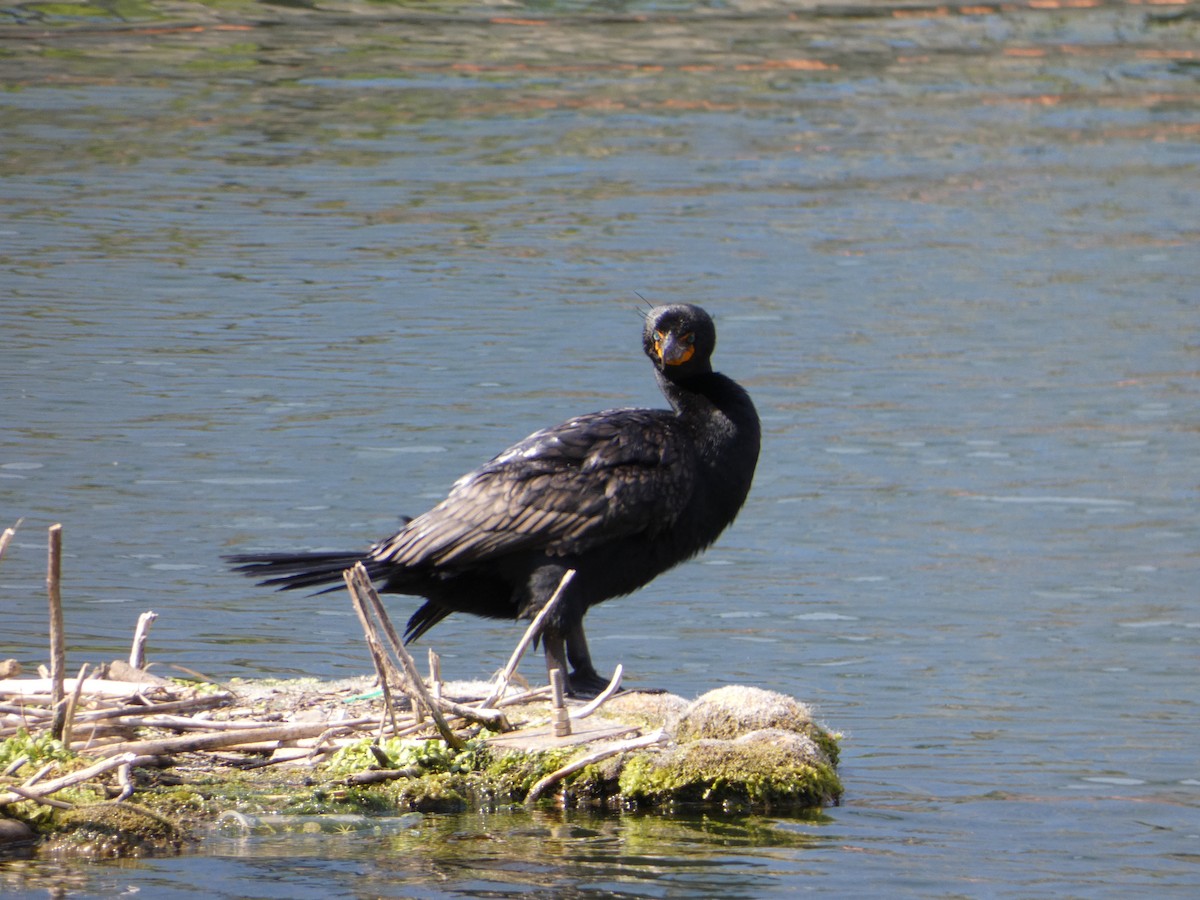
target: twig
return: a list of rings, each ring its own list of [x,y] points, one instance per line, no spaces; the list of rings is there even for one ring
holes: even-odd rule
[[[440,700],[442,691],[440,657],[431,646],[428,650],[429,669],[430,671],[429,680],[431,696],[436,700]]]
[[[315,737],[333,728],[340,730],[356,730],[365,725],[375,725],[376,719],[368,717],[333,723],[323,722],[293,723],[267,728],[251,729],[127,742],[117,745],[99,748],[95,751],[99,756],[117,753],[132,753],[151,756],[167,755],[176,753],[205,751],[241,745],[268,742],[273,743]]]
[[[629,751],[658,744],[664,740],[664,734],[661,729],[646,735],[620,742],[615,742],[582,757],[543,778],[532,787],[524,802],[526,806],[534,805],[548,789],[566,777],[604,759]]]
[[[369,770],[352,774],[346,778],[346,783],[350,785],[363,785],[379,783],[402,778],[410,778],[419,777],[423,772],[420,766],[411,766],[401,769],[391,769]]]
[[[555,607],[575,574],[575,569],[568,569],[563,575],[553,594],[533,620],[522,637],[489,695],[479,706],[484,709],[493,707],[502,696],[528,647],[540,633],[544,622]]]
[[[7,790],[12,794],[17,795],[18,799],[25,799],[29,800],[57,808],[70,810],[75,807],[70,803],[49,798],[33,790],[14,785],[8,785]],[[4,798],[0,798],[0,804],[1,806]]]
[[[49,542],[47,572],[47,587],[49,607],[49,628],[51,659],[50,675],[51,685],[51,704],[54,709],[54,717],[51,727],[51,736],[56,739],[62,739],[65,722],[65,707],[61,706],[64,694],[65,643],[60,584],[61,576],[62,524],[56,524],[49,527]]]
[[[623,666],[618,664],[608,685],[602,692],[586,705],[570,712],[570,719],[582,719],[592,714],[619,689],[623,672]]]
[[[5,551],[23,521],[23,517],[18,519],[14,525],[4,530],[0,537],[0,559],[2,559]]]
[[[127,800],[131,797],[135,789],[135,785],[132,776],[132,762],[124,762],[118,769],[118,782],[121,787],[121,791],[116,800],[119,802]]]
[[[364,566],[359,561],[352,569],[348,581],[352,593],[360,593],[369,604],[387,639],[391,649],[399,660],[406,676],[407,687],[413,691],[427,707],[438,731],[449,746],[456,750],[464,749],[465,744],[450,728],[443,714],[429,695],[415,662],[403,644],[391,623],[389,618]]]
[[[129,665],[134,669],[143,670],[146,664],[145,655],[145,646],[148,636],[150,627],[159,615],[153,611],[148,611],[140,614],[135,630],[129,661]]]
[[[278,723],[256,720],[218,721],[180,716],[151,714],[142,716],[124,716],[117,727],[131,728],[144,727],[165,729],[179,731],[206,731],[210,732],[244,730],[278,727]]]
[[[53,695],[53,678],[48,677],[32,679],[7,679],[0,681],[0,694],[11,698],[20,697],[22,703],[51,703]],[[140,697],[142,691],[157,687],[139,683],[94,678],[87,680],[85,695],[124,699]],[[63,690],[74,690],[76,685],[75,678],[63,679]],[[146,706],[152,705],[153,701],[141,697]]]
[[[454,716],[482,725],[492,731],[509,731],[513,728],[503,713],[499,710],[487,710],[472,706],[462,704],[443,698],[435,701],[440,709]]]
[[[137,754],[126,753],[104,760],[84,769],[73,772],[54,780],[38,783],[36,789],[32,786],[36,783],[31,779],[21,786],[25,791],[34,793],[39,797],[55,793],[60,790],[89,780],[99,775],[125,764],[135,762]],[[0,792],[0,806],[16,802],[21,799],[30,799],[11,791],[7,793]]]
[[[132,716],[161,715],[180,712],[199,711],[223,705],[233,699],[231,694],[224,693],[205,695],[183,700],[155,702],[149,706],[135,705],[88,711],[79,715],[78,720],[82,722],[90,722],[112,718],[120,718]],[[210,723],[215,727],[220,727],[219,723]]]
[[[375,632],[375,628],[365,602],[358,592],[355,580],[355,570],[351,569],[343,571],[343,578],[351,596],[352,604],[363,628],[369,652],[381,686],[386,714],[386,718],[390,718],[393,728],[397,727],[393,702],[388,681],[394,677],[398,683],[402,683],[403,677],[389,657],[384,652]],[[420,721],[419,711],[414,709],[414,716]],[[381,733],[385,720],[381,718],[380,725]]]
[[[25,781],[24,787],[28,788],[42,780],[47,775],[57,767],[57,762],[52,761],[45,764],[32,776]]]
[[[6,704],[0,704],[0,714],[8,714],[16,716],[39,718],[44,718],[49,715],[48,711],[35,706],[25,706],[27,705],[14,706]]]
[[[66,708],[63,719],[61,735],[61,741],[66,746],[70,747],[73,721],[80,695],[86,676],[88,664],[84,663],[76,677],[75,687],[66,701]]]
[[[525,704],[537,700],[544,699],[551,695],[552,691],[549,685],[544,686],[521,693],[503,698],[496,703],[496,707],[504,707]]]

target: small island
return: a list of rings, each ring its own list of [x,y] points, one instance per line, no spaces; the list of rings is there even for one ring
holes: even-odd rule
[[[838,803],[843,790],[837,773],[839,736],[817,723],[807,705],[789,696],[742,684],[720,687],[692,700],[662,692],[620,691],[620,666],[608,688],[588,702],[567,698],[557,669],[546,687],[515,686],[514,671],[541,624],[534,619],[502,672],[491,682],[442,682],[437,654],[430,651],[428,672],[423,675],[394,629],[360,566],[345,576],[376,669],[374,676],[331,682],[309,679],[214,682],[160,676],[144,657],[153,612],[139,619],[130,657],[65,677],[61,612],[56,613],[57,585],[49,578],[51,664],[35,677],[25,676],[16,660],[0,661],[0,848],[32,847],[37,854],[106,858],[177,852],[211,832],[312,831],[406,827],[423,813],[549,805],[584,809],[787,813]]]

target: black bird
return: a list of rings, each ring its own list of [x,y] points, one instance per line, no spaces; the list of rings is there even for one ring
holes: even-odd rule
[[[547,603],[568,568],[577,572],[540,632],[548,669],[572,667],[566,685],[573,696],[593,696],[607,684],[592,665],[582,621],[591,605],[631,592],[709,546],[735,518],[751,486],[760,447],[760,422],[746,390],[710,366],[717,335],[711,317],[697,305],[678,304],[656,307],[647,313],[642,344],[671,409],[613,409],[581,416],[534,433],[455,482],[446,499],[364,552],[240,554],[226,558],[240,571],[286,590],[340,583],[342,571],[361,560],[380,591],[421,596],[427,601],[408,619],[405,640],[413,641],[454,611],[498,619],[531,619]]]

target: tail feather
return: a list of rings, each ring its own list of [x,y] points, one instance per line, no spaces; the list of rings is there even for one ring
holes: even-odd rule
[[[453,610],[427,601],[410,617],[406,625],[404,640],[406,644],[418,639],[434,626],[451,614]]]
[[[280,591],[332,585],[327,590],[334,590],[343,584],[342,572],[363,561],[372,580],[382,574],[387,565],[355,552],[313,552],[309,553],[275,553],[230,555],[223,557],[235,570],[258,580],[257,584],[277,587]]]

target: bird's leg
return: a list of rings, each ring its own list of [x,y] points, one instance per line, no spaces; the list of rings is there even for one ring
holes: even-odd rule
[[[569,691],[572,696],[586,698],[596,697],[607,686],[608,680],[595,671],[581,621],[571,627],[566,636],[566,654],[572,668],[569,678]]]
[[[561,633],[556,630],[545,628],[542,632],[540,638],[542,642],[548,674],[555,669],[561,670],[567,691],[570,693],[570,679],[566,655],[564,648],[564,639]]]
[[[541,637],[548,673],[557,668],[563,673],[565,692],[569,697],[587,699],[595,697],[607,686],[607,681],[594,670],[581,624],[574,625],[568,633],[565,639],[561,632],[548,628],[543,630]],[[571,670],[566,666],[569,661]]]

